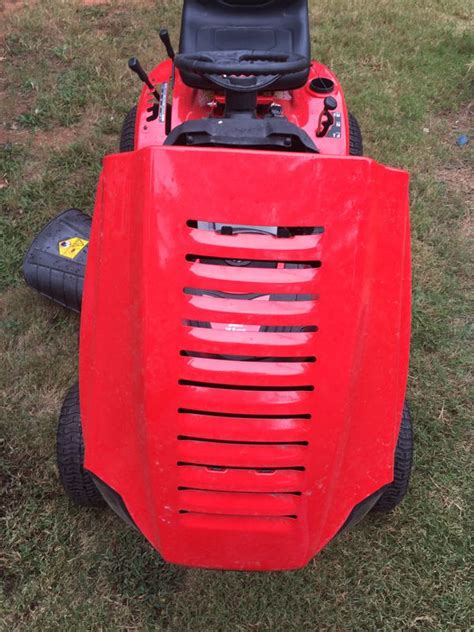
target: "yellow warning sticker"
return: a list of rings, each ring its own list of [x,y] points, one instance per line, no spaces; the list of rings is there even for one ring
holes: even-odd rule
[[[88,245],[89,241],[85,239],[77,237],[72,237],[67,239],[60,241],[58,246],[59,250],[59,254],[64,257],[71,259],[75,259],[82,250]]]

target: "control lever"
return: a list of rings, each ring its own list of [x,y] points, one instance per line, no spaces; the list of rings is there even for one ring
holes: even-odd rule
[[[146,84],[159,103],[160,100],[160,96],[145,70],[144,70],[139,61],[136,57],[129,58],[128,65],[130,69],[137,74],[141,81]]]
[[[332,113],[337,107],[337,101],[333,96],[329,96],[324,99],[324,109],[320,116],[317,130],[316,135],[319,138],[324,137],[334,123],[334,117]]]
[[[175,52],[172,46],[168,30],[165,27],[159,30],[159,36],[164,46],[169,57],[173,63],[172,66],[171,76],[167,87],[166,96],[165,125],[165,133],[169,134],[172,127],[172,111],[173,93],[175,81],[175,63],[174,65]]]
[[[159,30],[159,36],[163,44],[164,45],[169,58],[174,61],[175,53],[175,52],[171,43],[171,42],[168,30],[165,28]]]

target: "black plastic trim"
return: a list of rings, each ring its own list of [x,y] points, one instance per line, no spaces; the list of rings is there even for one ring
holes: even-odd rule
[[[336,536],[344,532],[361,521],[372,509],[382,495],[386,487],[384,486],[363,500],[354,507],[343,525],[337,533]]]
[[[206,146],[262,149],[292,152],[319,153],[317,147],[306,132],[282,117],[271,117],[263,119],[257,119],[250,116],[240,116],[235,118],[209,119],[204,119],[188,121],[174,128],[165,140],[165,145],[182,146]]]
[[[109,506],[120,518],[130,526],[138,530],[138,528],[132,518],[121,496],[113,489],[94,474],[90,472],[91,475],[97,488]]]

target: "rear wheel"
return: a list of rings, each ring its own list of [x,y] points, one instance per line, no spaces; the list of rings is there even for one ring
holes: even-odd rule
[[[350,155],[355,156],[363,156],[363,140],[362,135],[358,121],[356,117],[355,117],[350,111],[348,115],[349,121],[350,149]]]
[[[411,474],[413,459],[413,451],[414,445],[412,423],[410,410],[407,402],[405,402],[403,411],[401,424],[395,454],[394,475],[394,479],[392,483],[386,486],[381,496],[371,511],[382,513],[387,513],[393,510],[401,503],[407,492]]]
[[[135,128],[137,112],[137,106],[134,106],[128,113],[125,118],[123,123],[120,137],[120,141],[119,148],[120,152],[129,152],[134,150],[135,146]]]
[[[105,502],[95,485],[91,475],[84,467],[84,446],[79,405],[79,391],[78,384],[75,384],[68,392],[64,401],[59,418],[57,433],[57,463],[61,482],[68,497],[76,504],[82,506],[104,506]]]

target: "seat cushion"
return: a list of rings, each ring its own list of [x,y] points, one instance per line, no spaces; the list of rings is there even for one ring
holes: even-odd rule
[[[202,51],[225,50],[254,50],[301,54],[310,59],[310,44],[307,0],[262,0],[185,0],[184,5],[179,49],[181,53],[194,53]],[[282,76],[270,89],[275,90],[289,90],[301,87],[307,81],[309,70]],[[205,89],[216,88],[211,82],[193,72],[181,71],[183,80],[188,86]]]

